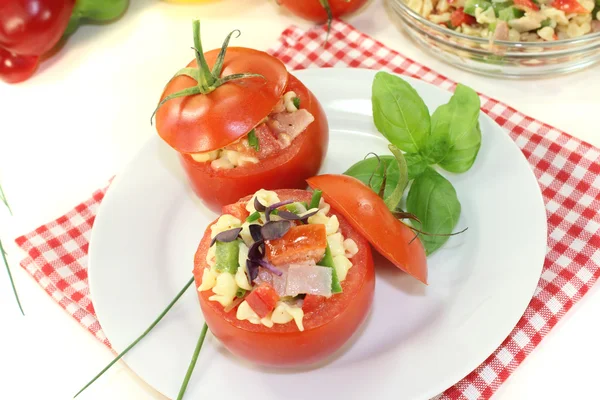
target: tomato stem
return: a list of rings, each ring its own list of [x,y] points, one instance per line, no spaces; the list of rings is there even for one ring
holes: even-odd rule
[[[215,83],[215,79],[212,75],[209,68],[206,60],[204,54],[201,41],[200,28],[200,20],[193,20],[193,35],[195,55],[198,67],[200,73],[199,76],[200,80],[198,83],[201,87],[206,90]]]
[[[325,45],[327,44],[329,35],[330,33],[333,16],[332,13],[328,0],[319,0],[321,4],[325,10],[327,15],[327,32],[325,41]]]

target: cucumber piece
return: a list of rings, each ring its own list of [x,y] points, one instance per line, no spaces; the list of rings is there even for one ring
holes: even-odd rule
[[[216,247],[216,270],[220,272],[227,272],[232,274],[236,273],[239,266],[239,242],[240,241],[236,240],[231,242],[220,242],[218,241],[215,243]]]
[[[486,10],[493,5],[489,1],[483,0],[466,0],[464,8],[464,12],[472,16],[476,16],[476,8],[479,8],[485,11]]]
[[[299,202],[295,202],[285,206],[287,210],[293,213],[298,215],[299,214],[306,212],[307,210],[303,203]]]
[[[332,293],[341,293],[342,289],[335,267],[331,251],[329,245],[327,245],[325,253],[322,259],[317,265],[328,267],[332,268]]]
[[[541,28],[546,27],[550,27],[551,25],[552,20],[549,18],[547,19],[542,21],[541,24]]]
[[[498,17],[498,18],[507,22],[511,20],[520,18],[524,16],[524,11],[520,10],[513,6],[511,6],[504,9],[500,10]]]

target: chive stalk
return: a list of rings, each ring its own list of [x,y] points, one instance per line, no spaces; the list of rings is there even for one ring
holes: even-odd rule
[[[0,251],[10,282],[14,296],[19,308],[22,315],[25,316],[16,288],[6,255],[7,255],[1,240],[0,241]],[[0,184],[0,201],[2,201],[8,210],[11,216],[13,215],[12,210],[7,200],[4,192]]]
[[[311,198],[310,206],[308,209],[318,208],[319,206],[320,200],[322,195],[322,191],[318,189],[316,189],[313,193],[312,200]]]
[[[190,379],[194,369],[201,349],[207,333],[208,327],[206,323],[205,323],[200,334],[197,344],[192,357],[191,361],[177,397],[177,400],[182,400],[186,390]]]
[[[76,394],[74,397],[75,398],[91,385],[111,367],[125,355],[155,327],[170,310],[190,286],[194,282],[194,278],[192,277],[163,311],[161,313],[143,333],[136,339],[123,351],[114,359]]]

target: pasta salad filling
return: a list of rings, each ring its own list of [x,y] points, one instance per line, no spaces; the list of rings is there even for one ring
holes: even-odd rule
[[[432,22],[464,34],[496,40],[532,42],[552,41],[579,37],[589,33],[600,32],[600,0],[405,0],[406,4],[413,10]]]
[[[223,148],[208,152],[190,154],[194,161],[202,163],[209,162],[214,170],[224,170],[256,164],[261,160],[274,154],[279,150],[287,148],[295,138],[299,136],[314,120],[314,116],[307,110],[301,107],[300,99],[294,91],[287,91],[268,116],[245,136],[233,143]]]
[[[358,245],[351,239],[345,239],[339,228],[339,222],[336,216],[330,214],[330,207],[320,196],[320,192],[315,192],[310,203],[280,200],[275,192],[261,189],[253,195],[246,205],[246,209],[250,214],[244,222],[230,214],[224,214],[210,227],[212,242],[206,256],[206,265],[198,291],[212,290],[213,294],[208,300],[220,303],[227,312],[236,309],[236,318],[269,327],[278,324],[295,323],[299,331],[303,331],[303,303],[308,295],[330,297],[342,292],[341,282],[345,280],[353,264],[351,258],[358,253]]]

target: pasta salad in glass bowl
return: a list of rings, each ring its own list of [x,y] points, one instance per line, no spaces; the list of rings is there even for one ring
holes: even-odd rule
[[[509,77],[542,77],[579,70],[600,61],[600,0],[388,0],[388,5],[402,26],[415,41],[443,60],[461,68],[489,75]]]

